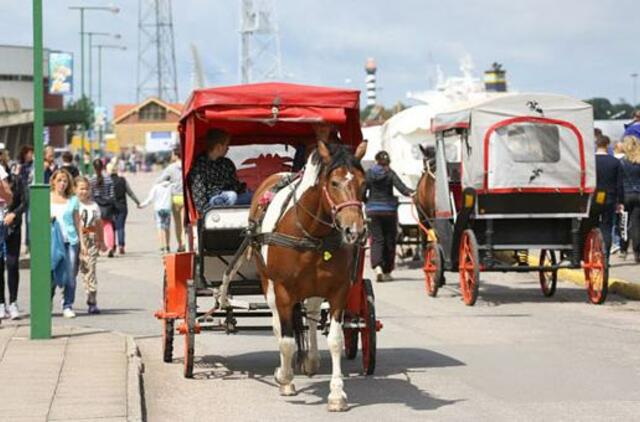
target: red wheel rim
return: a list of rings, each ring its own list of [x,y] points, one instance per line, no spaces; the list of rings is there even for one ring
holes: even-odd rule
[[[471,242],[468,234],[464,232],[460,248],[459,261],[459,269],[461,286],[461,290],[465,303],[469,304],[473,302],[473,292],[477,283],[476,276],[476,272],[477,264],[472,250],[471,249]]]
[[[435,277],[437,271],[437,267],[434,261],[437,251],[435,247],[431,245],[427,247],[425,254],[425,263],[423,269],[425,276],[425,284],[426,290],[428,294],[433,294],[434,290],[434,286],[436,285],[437,281]]]
[[[585,280],[587,285],[588,295],[591,302],[596,304],[601,303],[604,294],[605,272],[605,259],[602,239],[595,230],[588,235],[585,247],[584,258],[584,262]]]

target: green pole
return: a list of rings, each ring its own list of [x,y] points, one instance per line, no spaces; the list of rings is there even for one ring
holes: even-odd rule
[[[43,149],[44,110],[43,59],[42,0],[33,0],[33,65],[34,93],[34,126],[33,131],[35,183],[31,188],[30,202],[31,222],[31,264],[30,335],[31,339],[51,339],[51,268],[50,245],[50,205],[49,186],[44,184]]]

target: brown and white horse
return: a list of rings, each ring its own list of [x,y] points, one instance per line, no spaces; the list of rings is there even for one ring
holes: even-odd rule
[[[330,326],[327,340],[332,360],[332,374],[327,406],[331,412],[347,410],[347,397],[343,389],[341,358],[344,343],[342,320],[355,262],[355,249],[363,239],[366,225],[362,204],[365,182],[365,175],[360,162],[366,151],[366,142],[361,143],[353,155],[345,146],[319,141],[315,152],[310,155],[303,174],[299,180],[281,189],[266,208],[260,204],[261,198],[279,182],[284,175],[275,175],[265,180],[255,192],[250,213],[250,222],[261,221],[260,233],[275,233],[288,236],[292,239],[320,240],[332,238],[337,239],[337,246],[330,249],[311,250],[266,243],[252,250],[262,281],[262,287],[273,316],[273,331],[279,343],[280,365],[275,372],[275,378],[280,387],[280,393],[286,396],[295,394],[293,360],[296,346],[294,336],[294,307],[304,301],[309,328],[309,351],[301,364],[305,374],[312,375],[318,371],[320,360],[317,344],[317,322],[320,318],[320,308],[324,298],[330,304]]]
[[[418,216],[420,223],[425,224],[428,228],[432,228],[431,223],[435,217],[435,162],[434,151],[424,148],[420,145],[420,149],[423,155],[424,169],[416,189],[415,200],[415,204],[418,211]]]

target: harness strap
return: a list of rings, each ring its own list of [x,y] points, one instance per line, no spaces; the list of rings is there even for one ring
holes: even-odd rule
[[[333,232],[329,235],[323,238],[303,237],[298,237],[275,232],[269,233],[259,233],[252,236],[254,243],[265,245],[277,246],[291,248],[300,251],[313,251],[317,252],[324,251],[334,252],[340,248],[342,241],[340,232]]]

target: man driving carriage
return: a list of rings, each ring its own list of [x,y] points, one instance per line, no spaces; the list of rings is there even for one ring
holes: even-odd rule
[[[251,201],[252,193],[247,190],[246,184],[238,179],[233,161],[226,157],[229,149],[230,135],[225,131],[218,129],[210,129],[207,133],[205,139],[206,147],[205,151],[197,157],[188,176],[194,204],[199,213],[204,213],[209,207],[240,205],[248,205]]]

